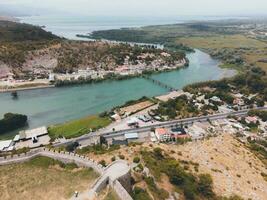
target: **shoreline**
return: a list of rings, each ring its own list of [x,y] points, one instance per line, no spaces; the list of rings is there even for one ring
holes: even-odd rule
[[[23,91],[32,90],[43,89],[50,88],[54,88],[57,86],[53,85],[45,85],[43,86],[26,87],[18,88],[4,89],[0,89],[0,93],[7,93],[15,91]]]

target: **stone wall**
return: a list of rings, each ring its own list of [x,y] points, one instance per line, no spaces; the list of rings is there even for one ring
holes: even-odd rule
[[[121,200],[133,200],[131,196],[129,194],[117,179],[112,185],[112,187],[120,199]]]
[[[49,157],[53,159],[58,160],[65,163],[74,163],[81,167],[93,168],[93,169],[101,175],[103,174],[104,170],[104,168],[96,162],[84,156],[81,156],[73,153],[65,152],[59,152],[52,150],[44,148],[39,148],[41,149],[32,150],[26,153],[21,154],[17,155],[2,157],[0,157],[0,165],[5,165],[19,163],[28,161],[36,157],[41,156]]]
[[[94,161],[84,156],[81,156],[73,153],[65,152],[60,152],[44,148],[39,148],[22,154],[3,157],[0,157],[0,165],[6,165],[20,163],[28,161],[34,158],[39,156],[43,156],[58,160],[64,163],[74,163],[81,167],[93,168],[97,172],[101,175],[96,181],[88,195],[89,199],[93,198],[103,189],[109,184],[114,190],[118,196],[122,200],[133,200],[127,191],[130,191],[131,187],[130,182],[131,174],[130,176],[130,171],[122,176],[117,179],[119,180],[110,180],[109,176],[105,172],[110,166],[106,168]],[[116,164],[117,161],[112,164]],[[124,186],[123,188],[122,183]]]

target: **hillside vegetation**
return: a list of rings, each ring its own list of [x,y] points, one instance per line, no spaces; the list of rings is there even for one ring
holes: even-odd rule
[[[169,25],[151,26],[140,28],[122,29],[118,30],[96,31],[92,33],[91,38],[117,40],[131,42],[141,42],[158,43],[163,44],[167,47],[177,45],[178,47],[183,46],[189,46],[189,47],[202,49],[213,56],[222,60],[225,67],[230,67],[242,70],[242,66],[246,66],[255,65],[261,67],[267,71],[267,66],[266,57],[267,53],[266,46],[267,36],[262,34],[267,31],[267,24],[266,20],[223,20],[225,21],[201,22],[196,22],[190,23]]]

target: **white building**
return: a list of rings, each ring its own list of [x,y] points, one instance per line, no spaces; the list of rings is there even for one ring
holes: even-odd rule
[[[157,139],[161,142],[167,141],[171,139],[171,135],[167,129],[163,128],[159,128],[155,129],[155,134]]]

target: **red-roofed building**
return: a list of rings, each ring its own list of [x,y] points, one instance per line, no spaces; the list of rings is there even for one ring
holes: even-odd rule
[[[258,118],[257,117],[253,117],[249,116],[245,118],[246,123],[251,124],[257,124],[258,120]]]
[[[162,141],[167,141],[171,139],[171,135],[169,131],[167,129],[163,128],[159,128],[155,129],[155,134],[158,140],[164,142]]]

